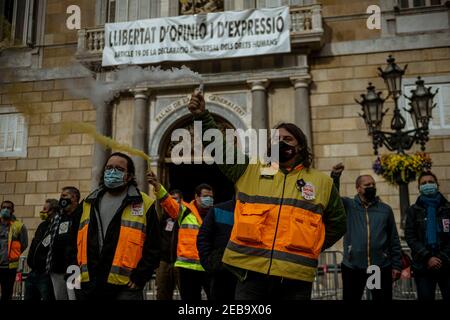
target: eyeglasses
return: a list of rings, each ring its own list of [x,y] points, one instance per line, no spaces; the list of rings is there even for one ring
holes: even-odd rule
[[[117,166],[117,167],[109,165],[108,165],[104,168],[107,170],[113,170],[113,169],[117,170],[121,172],[125,172],[126,170],[125,168]]]

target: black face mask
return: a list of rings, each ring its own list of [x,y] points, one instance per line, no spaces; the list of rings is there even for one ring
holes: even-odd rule
[[[283,163],[288,161],[292,159],[296,154],[296,150],[295,146],[292,146],[288,144],[284,141],[280,141],[279,144],[279,159],[280,163]]]
[[[63,209],[64,209],[68,208],[71,204],[72,202],[70,198],[60,198],[59,201],[59,206]]]
[[[364,189],[364,197],[367,201],[372,202],[375,200],[376,196],[376,188],[374,187],[368,187]]]

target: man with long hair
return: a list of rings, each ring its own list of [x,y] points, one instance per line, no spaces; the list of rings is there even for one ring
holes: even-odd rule
[[[81,270],[81,290],[77,290],[77,299],[142,300],[144,287],[159,264],[160,246],[160,239],[157,215],[153,201],[148,195],[139,191],[135,178],[135,167],[131,158],[125,154],[116,152],[109,157],[105,164],[98,188],[89,195],[82,203],[82,212],[73,231],[72,247],[76,253],[76,261]]]
[[[268,167],[263,163],[250,164],[247,156],[245,164],[222,164],[218,165],[222,171],[235,185],[237,193],[234,214],[234,224],[230,239],[224,253],[223,262],[239,278],[235,298],[241,300],[284,299],[310,299],[320,253],[335,243],[345,233],[346,223],[344,207],[331,178],[311,167],[312,156],[308,148],[306,136],[294,123],[283,123],[277,126],[279,137],[278,141],[272,141],[272,150],[279,150],[279,161]],[[202,93],[198,91],[193,94],[188,106],[195,119],[202,121],[202,131],[218,127],[213,118],[206,108]]]

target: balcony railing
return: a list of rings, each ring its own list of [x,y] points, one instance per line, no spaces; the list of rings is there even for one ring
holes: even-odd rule
[[[290,6],[290,17],[291,43],[292,47],[301,45],[313,49],[318,49],[322,44],[324,29],[323,31],[322,22],[321,5],[314,5],[310,6]],[[76,56],[78,61],[91,67],[98,67],[101,65],[102,53],[105,43],[104,32],[104,26],[82,29],[78,31],[78,43]]]

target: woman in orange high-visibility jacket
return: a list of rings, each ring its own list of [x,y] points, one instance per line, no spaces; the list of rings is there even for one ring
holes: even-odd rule
[[[159,264],[160,252],[160,242],[159,227],[154,202],[148,195],[138,190],[135,179],[135,168],[132,160],[129,156],[118,152],[112,154],[106,162],[99,188],[90,194],[81,204],[82,209],[73,224],[71,258],[80,267],[81,275],[81,290],[76,290],[77,300],[96,299],[121,300],[142,300],[144,287]]]
[[[308,148],[306,136],[295,124],[284,123],[277,126],[280,140],[271,142],[278,145],[279,153],[279,161],[267,164],[258,161],[252,165],[247,157],[244,164],[217,164],[223,173],[234,182],[237,191],[233,230],[223,257],[224,264],[234,272],[240,280],[237,285],[235,298],[240,300],[283,299],[310,299],[312,286],[316,272],[319,256],[322,251],[331,246],[345,234],[346,220],[344,208],[338,192],[329,176],[311,168],[312,156]],[[192,96],[188,107],[195,119],[201,121],[203,132],[217,127],[212,116],[205,108],[205,102],[201,93],[196,91]],[[225,144],[223,155],[228,157],[232,151],[233,159],[237,159],[235,146]]]

